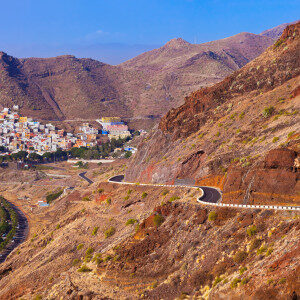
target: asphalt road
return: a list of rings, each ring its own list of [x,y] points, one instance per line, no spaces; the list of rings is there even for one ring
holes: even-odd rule
[[[210,187],[204,187],[200,186],[201,189],[203,190],[204,194],[201,198],[202,201],[212,203],[216,203],[222,198],[221,194],[217,189]]]
[[[0,253],[0,263],[4,262],[8,255],[18,246],[23,242],[26,240],[29,230],[29,226],[28,221],[24,213],[16,206],[10,202],[9,202],[11,206],[16,212],[18,215],[19,227],[12,241],[7,247],[7,248]]]
[[[94,182],[85,176],[85,174],[88,172],[81,172],[83,173],[79,173],[79,177],[80,177],[85,180],[90,184],[91,184]]]
[[[220,199],[221,201],[222,196],[219,190],[211,187],[192,186],[189,187],[201,188],[203,190],[204,194],[201,198],[202,201],[212,203],[217,203]],[[124,175],[118,175],[109,179],[109,182],[114,182],[119,183],[123,181],[124,179]],[[174,185],[174,187],[183,186],[183,187],[187,187],[189,186],[184,185],[176,184],[178,185]]]

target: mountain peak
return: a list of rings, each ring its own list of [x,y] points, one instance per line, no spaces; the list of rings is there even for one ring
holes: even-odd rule
[[[181,38],[173,38],[175,39],[172,39],[168,42],[165,44],[166,49],[167,48],[178,48],[185,47],[191,45],[190,43]]]

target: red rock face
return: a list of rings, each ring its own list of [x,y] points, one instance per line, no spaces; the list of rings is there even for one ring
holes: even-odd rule
[[[294,98],[298,96],[299,94],[300,96],[300,86],[299,86],[297,87],[293,90],[293,91],[291,95],[292,95],[292,98]]]
[[[192,179],[194,178],[194,174],[196,174],[200,167],[201,169],[202,165],[201,165],[205,158],[205,154],[204,151],[200,150],[196,152],[195,152],[184,161],[182,163],[180,167],[180,171],[178,173],[176,177],[179,178]]]
[[[297,157],[297,153],[295,151],[288,149],[272,149],[274,150],[270,150],[266,156],[264,163],[264,167],[267,169],[278,169],[278,168],[290,170],[293,168],[295,159]]]
[[[284,203],[291,203],[299,204],[300,200],[298,195],[299,191],[299,187],[300,171],[294,168],[294,162],[298,152],[288,149],[273,149],[268,152],[264,160],[260,163],[249,168],[239,168],[233,167],[229,169],[226,181],[224,187],[224,202],[237,202],[247,204],[261,204]]]

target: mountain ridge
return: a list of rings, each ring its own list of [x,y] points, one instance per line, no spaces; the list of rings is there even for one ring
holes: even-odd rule
[[[274,42],[272,38],[248,33],[241,33],[231,37],[198,45],[189,43],[181,38],[173,39],[160,48],[142,54],[128,61],[116,66],[109,65],[102,62],[86,58],[77,58],[72,55],[65,55],[49,58],[16,58],[2,53],[0,60],[0,106],[11,106],[15,104],[19,105],[22,113],[43,120],[55,120],[59,121],[97,118],[103,116],[118,116],[128,119],[139,119],[148,121],[147,125],[140,121],[138,126],[146,126],[151,127],[162,114],[172,108],[181,105],[185,96],[201,87],[209,86],[221,80],[253,59]]]
[[[300,121],[299,117],[300,105],[299,85],[300,67],[299,63],[300,43],[300,22],[286,28],[278,41],[259,56],[239,70],[213,86],[200,89],[187,96],[183,105],[172,109],[163,117],[159,123],[140,144],[136,153],[126,171],[126,180],[136,182],[173,182],[179,179],[188,179],[202,185],[217,186],[223,190],[223,199],[235,203],[250,204],[283,203],[290,201],[295,204],[300,203],[298,194],[300,175],[299,171],[293,172],[293,164],[298,165],[296,158],[300,156],[299,129]],[[280,167],[278,161],[279,157],[288,163]]]

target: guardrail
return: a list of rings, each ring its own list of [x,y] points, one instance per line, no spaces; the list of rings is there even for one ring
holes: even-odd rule
[[[218,203],[214,203],[206,202],[201,200],[201,197],[198,197],[196,202],[206,205],[221,207],[227,207],[240,208],[257,209],[261,209],[280,210],[285,210],[300,211],[300,207],[289,206],[285,206],[267,205],[248,205],[236,204]]]
[[[190,188],[198,190],[200,194],[197,199],[197,202],[206,205],[221,207],[243,208],[250,209],[264,209],[277,210],[300,211],[300,207],[296,206],[287,206],[265,205],[252,205],[232,204],[222,203],[206,202],[201,200],[205,195],[205,194],[202,188],[196,186],[178,185],[171,185],[155,184],[135,183],[127,182],[123,182],[124,176],[122,175],[118,175],[109,179],[108,182],[120,184],[124,185],[151,186],[165,187],[176,188]]]

